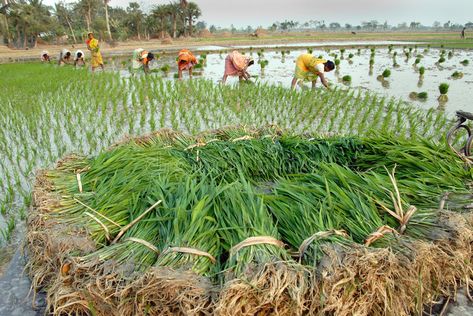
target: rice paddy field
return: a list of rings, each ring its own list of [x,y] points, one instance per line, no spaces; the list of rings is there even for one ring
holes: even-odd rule
[[[274,44],[261,47],[251,47],[245,46],[238,48],[255,59],[255,65],[249,68],[253,81],[289,87],[294,71],[296,58],[301,54],[309,52],[316,56],[332,60],[338,64],[335,71],[328,73],[327,78],[333,84],[340,87],[346,86],[375,92],[388,98],[395,97],[425,109],[434,108],[447,111],[451,114],[458,110],[473,110],[472,98],[473,74],[472,68],[473,54],[472,50],[457,49],[431,48],[427,45],[419,46],[415,43],[394,45],[387,42],[375,42],[377,46],[371,45],[363,45],[339,47],[335,46],[328,48],[312,46],[307,42],[306,46],[278,47]],[[209,53],[202,50],[206,47],[201,47],[197,53],[201,63],[196,71],[196,75],[217,83],[221,80],[227,51],[222,47],[208,47]],[[159,59],[151,66],[156,75],[160,75],[165,78],[174,79],[175,73],[175,55],[161,54]],[[117,57],[108,59],[109,65],[126,76],[130,75],[128,58]],[[449,84],[448,102],[437,100],[440,95],[439,85],[443,83]],[[386,70],[390,72],[388,77],[381,76]]]
[[[313,51],[341,62],[329,80],[336,83],[333,90],[288,89],[294,59],[305,50],[247,50],[257,60],[269,60],[263,71],[258,61],[256,83],[220,85],[215,83],[222,74],[224,53],[199,55],[205,65],[194,80],[174,81],[172,70],[159,69],[167,64],[174,66],[172,57],[162,56],[151,75],[131,74],[124,59],[110,58],[106,67],[112,70],[91,74],[88,70],[33,63],[0,65],[1,84],[0,107],[0,234],[2,261],[6,263],[24,239],[29,260],[26,269],[32,280],[33,289],[46,291],[48,311],[54,314],[105,315],[302,315],[310,314],[367,315],[439,313],[449,303],[446,299],[461,289],[471,296],[473,231],[472,196],[473,173],[468,158],[456,156],[445,144],[445,134],[455,124],[454,110],[473,110],[468,104],[472,72],[460,61],[471,58],[470,52],[442,50],[398,48],[375,49],[373,67],[369,67],[371,48]],[[438,109],[438,83],[449,82],[448,101]],[[412,92],[428,91],[428,101],[413,100]],[[447,75],[461,69],[464,77],[454,80]],[[454,144],[460,148],[467,138],[459,133]],[[338,81],[351,74],[351,86]],[[388,67],[393,62],[395,50],[399,67]],[[441,54],[447,61],[435,65]],[[425,66],[424,80],[417,71]],[[387,67],[392,75],[381,76]]]

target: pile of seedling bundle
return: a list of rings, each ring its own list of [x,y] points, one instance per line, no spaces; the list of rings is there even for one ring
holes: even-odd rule
[[[437,303],[462,288],[471,289],[473,251],[473,216],[453,201],[471,198],[472,171],[445,146],[418,139],[414,140],[378,135],[370,138],[297,135],[271,127],[253,130],[239,127],[213,131],[191,136],[168,130],[124,141],[95,157],[70,156],[57,163],[56,169],[40,172],[36,180],[33,206],[28,219],[27,247],[29,256],[28,270],[36,290],[43,288],[47,293],[48,311],[55,314],[98,315],[309,315],[324,314],[347,315],[399,315],[418,314],[438,307]]]

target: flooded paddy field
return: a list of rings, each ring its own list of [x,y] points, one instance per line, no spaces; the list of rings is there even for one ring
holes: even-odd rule
[[[425,109],[434,108],[452,113],[458,110],[473,110],[473,104],[469,101],[473,99],[473,50],[460,50],[432,49],[420,47],[414,49],[415,45],[396,46],[391,49],[386,47],[376,48],[366,46],[362,48],[341,48],[322,49],[312,46],[300,47],[302,46],[279,48],[272,47],[260,48],[251,48],[246,46],[240,50],[252,56],[255,60],[255,65],[249,68],[253,81],[283,86],[289,88],[294,73],[295,61],[300,54],[310,52],[315,56],[334,61],[338,59],[339,63],[335,70],[326,75],[330,83],[340,87],[346,87],[357,88],[377,93],[383,96],[397,98]],[[203,53],[197,50],[197,57],[203,60],[203,67],[195,70],[196,76],[205,78],[217,83],[222,79],[227,51]],[[176,69],[175,56],[164,54],[150,66],[158,74],[169,79],[175,79]],[[120,71],[124,77],[130,75],[128,62],[126,57],[110,58],[108,62],[115,69]],[[442,82],[449,84],[448,102],[439,102],[439,86]],[[380,79],[380,77],[385,70],[390,70],[390,77]],[[414,95],[423,92],[428,97],[418,98]],[[163,66],[169,67],[169,71],[165,73],[160,71]],[[267,65],[261,68],[261,60],[268,61]],[[344,76],[350,76],[350,83],[343,80]],[[229,83],[236,82],[236,78],[229,78]],[[445,58],[445,62],[438,63],[441,58]],[[372,58],[374,63],[370,64]],[[372,54],[374,48],[374,58]]]
[[[10,277],[23,264],[17,251],[24,235],[26,218],[33,199],[31,192],[38,170],[54,167],[58,160],[70,154],[89,156],[99,153],[125,138],[141,135],[163,128],[170,128],[193,134],[230,125],[261,126],[272,124],[301,134],[320,135],[351,135],[363,137],[375,133],[394,135],[415,139],[421,137],[436,143],[442,142],[445,134],[455,120],[453,113],[457,110],[473,111],[473,70],[473,52],[465,50],[427,49],[408,45],[402,46],[375,48],[374,62],[370,68],[371,47],[322,49],[317,47],[255,48],[240,49],[255,58],[255,65],[249,69],[254,84],[238,84],[234,77],[224,86],[220,85],[226,53],[199,51],[197,55],[204,67],[196,70],[195,80],[174,81],[176,72],[175,55],[162,54],[154,65],[150,76],[130,72],[129,57],[108,57],[106,67],[112,71],[98,72],[92,75],[88,70],[37,64],[0,65],[0,74],[12,79],[1,83],[3,94],[0,98],[0,121],[3,127],[0,132],[0,241],[2,248],[0,266],[5,267],[16,252],[15,259],[5,275]],[[334,91],[325,91],[318,82],[317,91],[311,91],[308,83],[294,91],[288,90],[294,71],[294,61],[301,54],[311,50],[313,55],[340,61],[336,70],[327,75],[329,82],[335,86]],[[446,209],[462,209],[473,202],[472,195],[465,194],[460,197],[461,201],[447,201]],[[440,83],[449,83],[448,102],[440,104],[438,100]],[[412,92],[427,92],[427,100],[413,99]],[[386,69],[390,70],[391,76],[379,78]],[[343,82],[343,76],[351,76],[351,83]],[[421,66],[426,70],[423,76],[419,74]],[[454,72],[461,72],[462,76],[452,77]],[[262,60],[267,60],[268,64],[262,69]],[[443,54],[445,61],[438,63]],[[166,65],[170,66],[168,70],[161,69]]]

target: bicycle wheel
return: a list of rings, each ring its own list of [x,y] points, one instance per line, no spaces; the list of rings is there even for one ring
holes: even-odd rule
[[[457,153],[458,154],[463,154],[468,155],[465,151],[472,149],[468,147],[468,143],[472,137],[472,133],[470,128],[466,125],[462,124],[451,130],[447,133],[447,143],[451,149]],[[462,142],[461,140],[461,136],[458,132],[462,129],[466,130],[467,134],[467,139],[466,144]],[[457,145],[459,144],[464,144],[466,145]],[[463,146],[459,148],[458,149],[459,146]]]
[[[471,135],[468,139],[466,144],[465,147],[465,154],[467,157],[471,157],[473,154],[473,135]]]

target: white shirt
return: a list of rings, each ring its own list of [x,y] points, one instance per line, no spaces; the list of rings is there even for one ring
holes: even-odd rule
[[[317,64],[315,68],[318,72],[323,74],[324,73],[325,73],[324,67],[325,67],[323,63],[319,63],[321,64]]]

